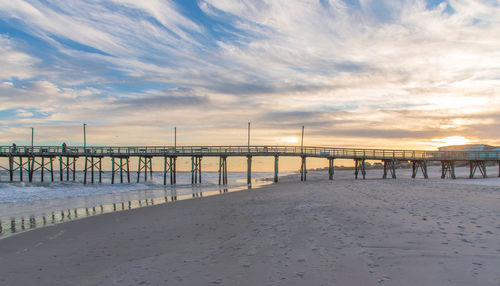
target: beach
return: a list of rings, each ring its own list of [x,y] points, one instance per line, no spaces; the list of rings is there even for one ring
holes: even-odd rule
[[[500,285],[500,182],[498,178],[472,180],[406,179],[394,180],[311,180],[307,182],[284,182],[249,190],[105,214],[32,230],[0,240],[0,285],[366,285]]]

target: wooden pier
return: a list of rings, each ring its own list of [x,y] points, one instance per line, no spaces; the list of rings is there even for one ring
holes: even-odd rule
[[[306,163],[308,158],[325,158],[328,162],[328,176],[329,180],[334,180],[334,159],[350,159],[355,161],[354,178],[366,179],[366,160],[377,160],[383,163],[383,179],[390,178],[396,179],[396,166],[398,162],[409,162],[412,166],[412,178],[416,178],[421,173],[422,178],[428,178],[427,165],[431,162],[441,162],[441,178],[450,178],[455,179],[455,163],[464,161],[470,168],[469,178],[474,178],[476,173],[480,173],[482,178],[487,178],[486,168],[487,164],[493,162],[499,164],[499,178],[500,176],[500,152],[492,151],[431,151],[409,150],[360,149],[344,148],[275,146],[146,146],[124,147],[104,146],[100,147],[42,146],[0,146],[0,157],[8,158],[8,166],[0,166],[0,168],[9,171],[9,182],[15,182],[18,173],[19,182],[24,180],[23,172],[27,172],[29,182],[34,182],[34,173],[39,172],[41,183],[46,180],[45,176],[49,175],[50,182],[56,180],[54,165],[54,160],[59,159],[59,181],[75,181],[77,169],[76,162],[80,159],[84,161],[83,176],[83,183],[102,183],[102,160],[110,160],[112,176],[111,183],[115,184],[115,178],[120,177],[119,183],[130,182],[130,158],[136,158],[138,166],[136,182],[146,181],[153,175],[152,160],[163,160],[163,184],[176,184],[176,162],[179,157],[191,158],[191,184],[198,184],[202,183],[202,157],[219,157],[219,185],[227,185],[228,157],[247,157],[247,182],[251,184],[252,172],[252,157],[257,156],[265,156],[274,157],[274,182],[278,182],[279,157],[300,157],[300,173],[301,181],[307,181],[307,167]]]

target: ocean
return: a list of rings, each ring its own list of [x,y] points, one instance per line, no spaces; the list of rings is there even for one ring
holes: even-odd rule
[[[8,171],[0,171],[0,237],[41,226],[53,224],[77,218],[115,211],[124,210],[183,199],[193,198],[258,187],[263,185],[270,184],[273,173],[269,172],[252,172],[252,185],[247,185],[246,178],[246,172],[228,172],[228,184],[224,186],[218,186],[218,172],[203,172],[201,184],[191,185],[191,172],[177,172],[176,185],[163,185],[163,172],[153,172],[153,178],[144,183],[142,175],[140,183],[135,183],[137,172],[131,172],[131,183],[119,184],[115,178],[115,184],[111,184],[111,172],[107,171],[103,172],[102,177],[103,183],[83,184],[83,172],[77,172],[76,181],[63,181],[47,182],[49,175],[45,177],[46,182],[41,184],[39,176],[33,179],[38,182],[28,183],[26,176],[24,182],[8,182],[9,176]],[[55,179],[59,179],[58,173]]]

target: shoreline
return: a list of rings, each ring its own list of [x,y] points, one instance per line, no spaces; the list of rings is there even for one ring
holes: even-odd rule
[[[161,191],[159,187],[143,191],[145,195],[142,199],[114,200],[111,202],[104,202],[96,203],[83,207],[64,207],[56,209],[54,208],[42,212],[38,215],[27,214],[13,217],[0,219],[0,240],[10,236],[15,235],[38,228],[57,224],[106,213],[138,208],[156,204],[162,204],[176,200],[181,200],[215,195],[227,192],[241,191],[250,188],[260,188],[267,185],[271,185],[275,184],[272,177],[256,178],[251,186],[245,185],[228,186],[202,185],[192,185],[190,193],[181,192],[181,195],[177,195],[177,188],[173,188],[163,187],[164,194],[152,194],[155,192]],[[320,181],[328,181],[328,173],[324,170],[308,170],[308,176],[309,180]],[[353,180],[353,170],[347,168],[336,171],[334,181]],[[300,182],[300,173],[289,173],[280,177],[280,184],[288,182]],[[380,180],[379,176],[374,176],[374,173],[380,176],[381,170],[377,168],[367,169],[367,180]],[[467,174],[467,167],[457,167],[457,174],[463,177],[457,177],[458,183],[462,180],[470,181],[463,176]],[[398,179],[403,179],[409,176],[411,169],[405,168],[398,169]],[[487,180],[484,183],[496,185],[492,177],[486,179],[478,178],[480,180]],[[434,175],[437,174],[437,166],[429,166],[430,173]],[[83,199],[92,198],[98,198],[99,195],[95,197],[91,196],[84,196]],[[183,185],[180,190],[186,191],[188,189]],[[495,167],[489,167],[490,171],[496,171]],[[70,201],[76,198],[70,198],[66,199],[60,199]],[[436,178],[431,177],[429,180],[433,181]],[[132,190],[131,193],[139,192]],[[148,196],[149,191],[152,193]],[[461,183],[469,183],[465,181]]]
[[[166,188],[164,197],[153,196],[142,199],[134,200],[122,201],[114,203],[103,203],[89,207],[67,208],[55,211],[49,211],[47,215],[33,216],[23,216],[16,218],[12,218],[8,221],[4,221],[0,220],[0,240],[17,235],[39,228],[52,226],[103,214],[147,207],[160,204],[172,203],[176,201],[193,199],[218,195],[226,193],[235,192],[251,189],[256,189],[273,184],[272,182],[255,180],[255,184],[240,186],[207,186],[199,187],[199,192],[193,192],[189,194],[184,194],[178,195],[176,190],[171,190],[168,196]]]
[[[38,229],[0,240],[0,281],[4,285],[34,284],[41,285],[112,285],[116,284],[177,285],[381,285],[499,285],[500,277],[496,270],[500,267],[499,215],[500,187],[471,183],[467,184],[406,179],[393,180],[364,180],[312,181],[303,183],[285,182],[247,191],[208,197],[202,200],[188,200],[90,217],[86,219]]]

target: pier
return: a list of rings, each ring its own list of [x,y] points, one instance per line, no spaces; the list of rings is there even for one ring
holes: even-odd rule
[[[335,169],[334,165],[335,159],[349,159],[354,160],[354,179],[366,179],[366,160],[372,160],[380,161],[383,165],[382,179],[392,178],[397,179],[396,166],[398,162],[409,162],[412,167],[412,178],[421,177],[428,178],[427,165],[431,162],[441,162],[441,178],[450,178],[455,179],[455,164],[459,162],[466,163],[470,169],[469,178],[474,178],[478,175],[483,178],[487,177],[486,167],[488,163],[499,164],[499,178],[500,176],[500,152],[492,151],[433,151],[411,150],[357,149],[352,148],[275,146],[142,146],[126,147],[104,146],[74,146],[0,146],[0,158],[8,158],[8,166],[0,166],[0,169],[8,170],[10,182],[23,181],[26,176],[22,173],[27,172],[29,182],[33,182],[35,173],[39,173],[41,183],[46,180],[75,181],[77,169],[76,160],[84,160],[83,177],[83,184],[102,183],[102,160],[111,160],[112,184],[118,181],[114,179],[119,177],[119,183],[130,183],[130,165],[131,159],[137,160],[137,183],[153,178],[152,160],[163,160],[163,184],[176,185],[176,162],[179,157],[191,158],[191,184],[198,184],[202,183],[202,157],[218,157],[219,185],[226,185],[228,169],[227,157],[242,157],[247,159],[247,183],[251,184],[252,172],[252,158],[258,156],[274,157],[274,182],[278,182],[278,176],[279,158],[284,156],[301,158],[299,168],[301,181],[307,181],[307,167],[306,163],[308,158],[324,158],[328,163],[328,178],[333,181]],[[54,170],[54,161],[58,161],[59,169]],[[56,176],[58,170],[60,176]]]

